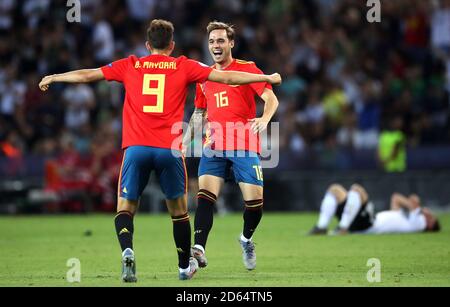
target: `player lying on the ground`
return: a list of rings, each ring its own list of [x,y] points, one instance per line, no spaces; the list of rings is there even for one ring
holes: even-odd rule
[[[359,233],[368,233],[372,234],[391,233],[436,232],[440,230],[440,226],[439,222],[430,209],[421,206],[420,198],[415,194],[405,196],[399,193],[394,193],[391,198],[390,210],[380,212],[375,215],[373,205],[370,201],[368,193],[361,185],[353,184],[349,191],[339,184],[333,184],[328,189],[322,201],[320,216],[318,222],[310,232],[310,234],[327,234],[328,227],[334,215],[339,220],[339,224],[334,234]]]
[[[141,195],[148,182],[151,172],[156,171],[161,188],[166,197],[166,204],[173,221],[173,234],[178,255],[179,279],[190,279],[197,270],[198,264],[195,258],[190,258],[191,233],[186,196],[186,185],[187,177],[184,159],[181,154],[181,142],[177,142],[183,131],[172,132],[174,125],[181,123],[183,119],[187,88],[190,83],[212,81],[230,84],[246,84],[256,82],[282,83],[280,74],[266,75],[230,71],[222,72],[185,57],[174,58],[170,56],[176,46],[173,40],[174,27],[171,22],[160,20],[153,20],[148,29],[146,46],[151,55],[141,58],[133,56],[122,59],[98,69],[79,70],[45,77],[39,84],[41,90],[46,91],[53,82],[79,83],[92,82],[103,80],[123,82],[126,91],[123,115],[123,142],[124,156],[119,181],[117,214],[115,220],[116,231],[122,251],[122,279],[126,282],[136,282],[135,255],[133,249],[134,217],[137,211]]]

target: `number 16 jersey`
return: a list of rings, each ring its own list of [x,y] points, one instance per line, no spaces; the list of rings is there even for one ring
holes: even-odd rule
[[[255,96],[261,96],[266,88],[271,90],[272,86],[266,82],[253,83],[246,85],[228,85],[210,81],[197,83],[195,103],[196,108],[202,108],[207,110],[208,127],[204,146],[216,150],[234,151],[238,150],[242,150],[260,153],[260,146],[259,135],[252,132],[250,128],[251,124],[249,120],[256,117],[256,107]],[[253,62],[251,62],[233,59],[232,63],[223,70],[227,71],[231,70],[257,74],[264,74]]]

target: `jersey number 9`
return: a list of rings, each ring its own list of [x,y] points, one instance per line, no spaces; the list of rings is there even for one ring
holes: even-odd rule
[[[156,96],[157,102],[155,106],[143,106],[143,113],[163,113],[164,108],[164,99],[165,79],[165,75],[161,74],[145,74],[143,80],[143,86],[142,95],[152,95]],[[151,81],[157,81],[157,88],[151,88],[150,85]]]

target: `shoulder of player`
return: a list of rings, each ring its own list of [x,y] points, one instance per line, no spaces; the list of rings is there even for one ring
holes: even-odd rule
[[[180,56],[176,58],[175,57],[175,61],[179,62],[183,62],[188,60],[190,59],[183,55],[181,56]]]
[[[140,58],[139,58],[135,55],[129,55],[127,59],[133,63],[136,63],[137,61],[141,61],[146,57]]]
[[[128,62],[130,66],[135,66],[137,62],[138,63],[142,63],[144,61],[145,57],[141,58],[140,58],[135,55],[130,55],[126,58],[123,59],[128,61],[126,62]]]
[[[256,66],[255,62],[252,61],[248,61],[239,59],[235,59],[235,63],[241,65],[254,65]]]
[[[132,63],[134,65],[135,62],[139,60],[135,55],[130,55],[130,56],[122,58],[116,59],[112,62],[104,66],[113,67],[115,63],[122,63],[120,64],[128,63]]]
[[[251,61],[248,61],[237,59],[235,61],[235,67],[239,69],[240,70],[251,72],[257,72],[260,70],[257,66],[255,62]]]
[[[175,60],[178,64],[189,63],[196,63],[200,65],[201,66],[206,67],[210,67],[205,64],[197,60],[192,59],[185,56],[182,56],[175,58]],[[211,68],[213,68],[212,65]]]
[[[192,62],[196,63],[200,63],[199,61],[189,58],[183,55],[181,56],[180,56],[176,58],[175,57],[175,61],[181,64],[181,63]]]

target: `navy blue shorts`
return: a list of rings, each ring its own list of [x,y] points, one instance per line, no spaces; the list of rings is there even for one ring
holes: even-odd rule
[[[128,200],[137,201],[140,197],[148,182],[151,172],[155,170],[162,191],[165,195],[166,199],[172,200],[181,197],[186,193],[187,185],[187,176],[184,158],[180,153],[177,157],[173,154],[172,150],[168,149],[145,146],[130,146],[124,152],[124,156],[119,178],[119,196]]]
[[[200,161],[198,176],[206,175],[210,175],[226,179],[228,174],[232,167],[236,183],[246,183],[261,186],[263,186],[263,174],[260,159],[258,154],[250,151],[214,151],[208,148],[205,148]]]

